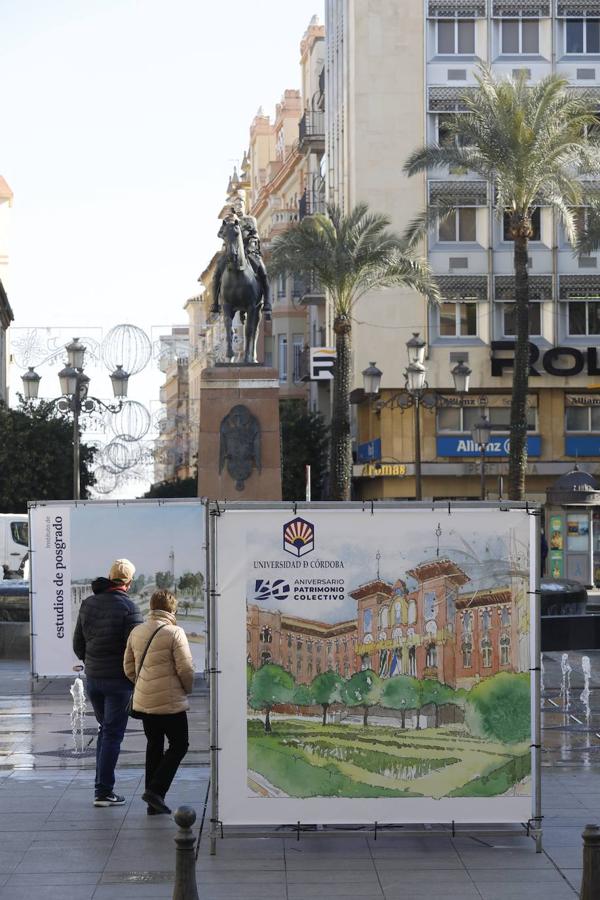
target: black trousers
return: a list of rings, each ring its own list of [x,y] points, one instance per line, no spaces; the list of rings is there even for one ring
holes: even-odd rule
[[[146,789],[154,792],[164,798],[172,782],[180,763],[186,754],[189,746],[189,738],[187,712],[186,711],[173,714],[161,715],[143,714],[143,727],[147,739],[145,777],[145,785]],[[168,741],[168,749],[164,751],[165,737]]]

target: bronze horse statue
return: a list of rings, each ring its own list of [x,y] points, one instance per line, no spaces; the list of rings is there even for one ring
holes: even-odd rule
[[[240,222],[237,216],[231,216],[224,221],[221,233],[224,243],[223,258],[219,267],[220,275],[216,303],[222,303],[226,334],[226,361],[234,362],[234,354],[232,342],[233,331],[232,325],[236,312],[239,312],[241,321],[244,325],[244,363],[257,363],[256,348],[259,324],[264,302],[264,289],[247,257]],[[270,321],[270,309],[265,311],[266,318]]]

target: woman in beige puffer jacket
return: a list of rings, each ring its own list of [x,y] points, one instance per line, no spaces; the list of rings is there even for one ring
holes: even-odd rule
[[[134,628],[129,635],[124,658],[124,670],[128,679],[135,683],[132,705],[135,710],[141,713],[144,730],[147,739],[144,801],[148,804],[148,814],[171,813],[164,799],[180,763],[187,751],[189,738],[187,714],[189,707],[188,695],[192,693],[194,670],[191,653],[185,631],[176,624],[177,599],[168,590],[155,591],[150,600],[150,612],[146,622]],[[150,639],[154,635],[142,665],[142,657]],[[170,745],[164,752],[165,737]]]

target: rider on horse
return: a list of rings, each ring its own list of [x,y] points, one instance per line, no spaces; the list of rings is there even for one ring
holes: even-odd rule
[[[246,256],[262,289],[263,303],[263,312],[268,321],[272,312],[269,281],[265,265],[261,253],[256,217],[245,214],[244,201],[240,198],[236,198],[233,202],[229,213],[223,222],[218,233],[218,237],[224,237],[224,232],[227,222],[234,220],[239,220]],[[210,312],[217,315],[220,311],[220,292],[222,276],[227,264],[227,256],[223,253],[217,262],[213,280],[213,302]]]

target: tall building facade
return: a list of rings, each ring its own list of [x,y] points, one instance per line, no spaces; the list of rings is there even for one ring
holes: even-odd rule
[[[8,374],[9,354],[8,329],[14,317],[8,298],[8,237],[10,210],[12,204],[13,194],[5,179],[0,174],[0,399],[8,404]]]
[[[491,499],[500,495],[506,463],[515,328],[513,246],[502,216],[493,207],[491,186],[471,173],[435,170],[408,180],[401,171],[406,158],[420,145],[448,140],[447,118],[464,110],[464,93],[475,89],[477,68],[483,61],[499,76],[525,75],[532,84],[554,71],[566,77],[573,92],[588,91],[600,98],[600,1],[585,0],[405,0],[373,0],[367,5],[351,0],[327,0],[325,96],[327,194],[347,210],[360,200],[389,215],[393,229],[400,233],[427,204],[455,203],[456,213],[430,234],[424,248],[441,287],[442,303],[434,309],[412,291],[392,290],[366,295],[356,310],[354,336],[354,388],[362,387],[361,371],[374,359],[383,373],[382,402],[404,386],[405,344],[416,331],[427,342],[427,384],[441,397],[440,404],[421,411],[424,498],[479,497],[479,462],[470,431],[483,412],[494,426],[488,450],[486,490]],[[546,487],[578,460],[594,473],[600,460],[600,365],[600,274],[597,253],[576,257],[550,208],[538,208],[534,214],[534,233],[530,246],[532,375],[530,381],[527,491],[530,497],[544,499]],[[357,405],[357,495],[364,497],[414,497],[414,408],[382,407],[365,400]],[[461,360],[472,369],[470,393],[461,399],[453,394],[451,369]],[[360,465],[361,450],[371,445],[386,466]]]

